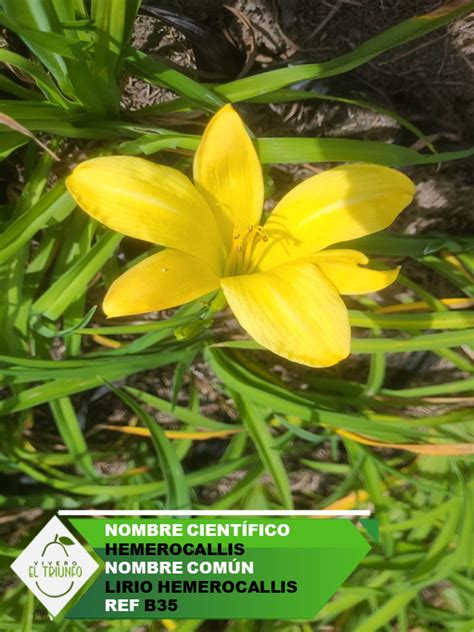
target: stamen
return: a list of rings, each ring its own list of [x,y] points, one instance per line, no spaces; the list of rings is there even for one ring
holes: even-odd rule
[[[242,274],[250,271],[251,267],[252,255],[255,247],[259,240],[267,242],[269,238],[262,226],[258,225],[255,226],[249,225],[245,234],[241,237],[240,231],[233,236],[233,241],[238,242],[232,249],[227,262],[226,273],[230,275],[238,273]]]
[[[269,238],[268,239],[268,235],[265,232],[263,227],[261,226],[256,226],[255,228],[259,238],[263,240],[261,241],[267,242]]]

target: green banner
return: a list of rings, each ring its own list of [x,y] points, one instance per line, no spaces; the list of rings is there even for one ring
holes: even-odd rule
[[[103,562],[102,572],[90,588],[70,610],[66,618],[73,619],[155,618],[218,619],[312,619],[331,597],[362,560],[370,549],[361,529],[346,519],[298,519],[236,518],[216,519],[71,519],[71,523],[91,545]],[[370,520],[365,526],[370,535],[376,533],[376,521]]]

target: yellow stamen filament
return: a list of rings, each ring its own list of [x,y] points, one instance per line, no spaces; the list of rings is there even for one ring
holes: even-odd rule
[[[234,235],[232,248],[229,255],[225,271],[226,275],[230,276],[238,274],[246,274],[252,272],[252,254],[256,245],[260,240],[264,242],[268,242],[268,236],[265,232],[262,226],[257,225],[255,226],[248,226],[245,233],[238,232]]]

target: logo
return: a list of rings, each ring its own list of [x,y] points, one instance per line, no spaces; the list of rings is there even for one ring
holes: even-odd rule
[[[95,572],[99,565],[57,517],[53,517],[44,527],[17,558],[11,567],[16,574],[34,594],[53,616],[57,615]]]

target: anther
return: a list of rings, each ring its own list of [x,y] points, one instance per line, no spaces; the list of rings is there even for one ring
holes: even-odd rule
[[[262,241],[267,242],[268,240],[268,236],[265,232],[263,227],[261,226],[257,226],[256,228],[256,232],[258,236],[258,238],[262,239]]]

